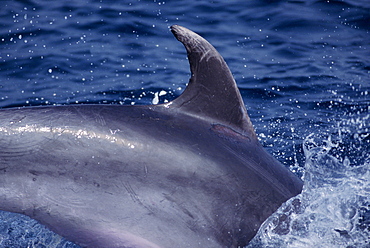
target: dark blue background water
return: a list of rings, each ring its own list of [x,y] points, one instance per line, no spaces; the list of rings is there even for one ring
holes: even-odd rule
[[[369,134],[370,86],[370,2],[366,0],[324,1],[313,0],[307,1],[148,1],[44,1],[31,0],[27,1],[1,1],[0,20],[0,108],[17,106],[90,103],[113,104],[151,104],[157,92],[164,90],[166,94],[160,97],[160,102],[171,100],[178,96],[186,86],[190,75],[185,49],[170,33],[169,25],[180,24],[200,34],[212,43],[224,57],[236,79],[250,116],[263,145],[284,164],[301,176],[304,172],[303,141],[310,133],[329,133],[344,121],[351,123],[355,119],[359,121],[351,126],[363,141],[359,155],[348,142],[349,149],[341,151],[342,157],[347,157],[356,165],[368,165],[366,154],[369,150],[366,141]],[[36,238],[47,234],[36,235],[18,216],[3,213],[4,222],[0,224],[0,246],[21,240],[26,244],[41,247]],[[26,227],[17,230],[18,225]]]

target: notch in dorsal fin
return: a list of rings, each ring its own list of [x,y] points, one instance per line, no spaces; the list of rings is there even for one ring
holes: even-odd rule
[[[172,25],[171,30],[174,35],[186,48],[191,70],[191,77],[188,85],[181,96],[180,96],[172,102],[171,107],[175,107],[201,118],[209,118],[214,121],[232,128],[239,132],[255,136],[254,130],[249,118],[238,88],[234,79],[226,63],[222,57],[212,45],[206,40],[197,34],[183,27],[176,25]]]

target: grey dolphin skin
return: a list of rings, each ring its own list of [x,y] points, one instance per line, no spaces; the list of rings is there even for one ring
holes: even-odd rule
[[[96,105],[47,106],[0,109],[0,210],[26,214],[64,237],[84,247],[165,247],[244,247],[253,237],[263,221],[273,213],[282,203],[301,192],[303,182],[266,152],[259,143],[236,84],[228,67],[221,56],[210,43],[195,33],[175,24],[170,30],[186,48],[191,70],[191,79],[183,94],[173,101],[165,104],[144,106]]]

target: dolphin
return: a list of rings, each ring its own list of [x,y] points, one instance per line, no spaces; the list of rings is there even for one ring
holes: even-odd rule
[[[27,215],[69,240],[84,247],[216,247],[239,247],[247,245],[256,233],[262,222],[268,217],[284,202],[302,191],[302,181],[264,150],[258,140],[235,81],[225,61],[212,45],[199,35],[181,26],[175,25],[170,28],[174,35],[186,48],[191,71],[191,77],[187,87],[179,97],[165,104],[142,106],[96,105],[43,106],[0,109],[0,209]]]

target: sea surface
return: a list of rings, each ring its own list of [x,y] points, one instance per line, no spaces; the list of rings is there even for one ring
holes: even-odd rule
[[[286,166],[305,181],[303,193],[287,202],[265,222],[249,247],[370,247],[370,1],[366,0],[312,0],[270,1],[266,0],[244,1],[104,1],[82,1],[2,0],[0,10],[0,108],[46,105],[86,104],[90,103],[131,105],[154,104],[169,101],[179,96],[186,86],[190,75],[185,49],[173,36],[169,30],[170,25],[179,24],[195,31],[212,43],[224,57],[234,75],[259,138],[264,147]],[[0,247],[78,247],[27,217],[0,211]]]

